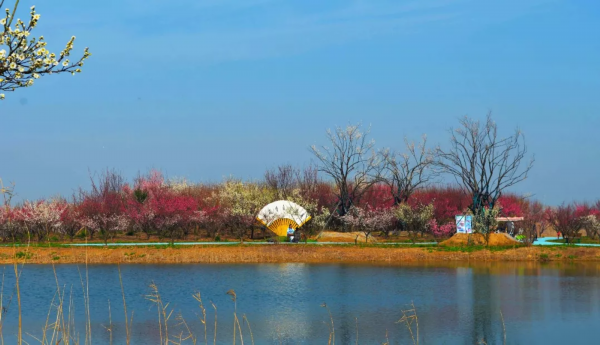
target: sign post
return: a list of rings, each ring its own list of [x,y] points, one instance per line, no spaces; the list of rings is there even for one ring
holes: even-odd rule
[[[457,233],[472,233],[472,216],[470,215],[457,215],[455,216],[457,231]]]

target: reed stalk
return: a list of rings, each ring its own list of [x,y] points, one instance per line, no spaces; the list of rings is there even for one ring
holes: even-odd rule
[[[326,303],[322,303],[321,306],[322,307],[326,309],[329,315],[330,321],[330,326],[328,326],[330,330],[330,332],[328,344],[331,345],[335,345],[335,327],[334,322],[331,311],[330,310]]]
[[[199,303],[199,307],[202,313],[202,317],[200,320],[203,326],[204,330],[204,339],[205,345],[207,345],[208,344],[207,339],[207,329],[206,314],[206,310],[203,304],[202,298],[200,292],[198,292],[191,296]]]
[[[212,305],[215,311],[214,326],[214,341],[213,345],[216,345],[217,329],[217,308],[213,302],[211,300],[211,305]]]
[[[123,305],[125,317],[126,342],[126,345],[130,345],[131,337],[131,330],[133,319],[133,312],[132,310],[131,317],[129,320],[129,315],[127,311],[127,306],[124,289],[123,284],[122,276],[120,267],[119,263],[118,268],[119,280],[120,284],[123,302]]]
[[[251,344],[254,345],[253,333],[249,322],[245,314],[243,316],[243,320],[244,320],[248,327],[251,339]]]

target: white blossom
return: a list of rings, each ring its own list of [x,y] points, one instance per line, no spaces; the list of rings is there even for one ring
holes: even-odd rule
[[[35,12],[35,6],[31,6],[29,20],[16,19],[13,23],[11,9],[6,9],[6,15],[0,19],[0,46],[4,45],[8,49],[0,49],[0,66],[4,67],[0,75],[0,91],[14,91],[18,88],[32,86],[33,80],[49,74],[69,72],[73,75],[81,71],[78,67],[83,66],[83,61],[91,56],[89,49],[85,48],[81,57],[72,62],[64,58],[71,55],[76,37],[72,36],[59,54],[51,53],[45,48],[47,44],[42,35],[38,38],[28,38],[40,19],[40,14]]]

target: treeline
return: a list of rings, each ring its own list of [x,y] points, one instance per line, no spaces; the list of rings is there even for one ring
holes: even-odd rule
[[[290,166],[284,166],[266,173],[264,180],[247,182],[231,178],[217,184],[193,184],[183,180],[166,180],[160,172],[154,171],[138,177],[130,183],[114,171],[107,171],[93,179],[89,189],[81,189],[71,199],[59,198],[48,200],[26,201],[13,207],[7,203],[0,211],[0,235],[3,241],[47,240],[53,236],[71,240],[78,236],[86,236],[90,239],[99,238],[107,242],[119,234],[139,234],[145,237],[156,236],[173,240],[193,235],[214,239],[223,236],[241,238],[271,235],[256,222],[256,216],[262,207],[276,200],[290,200],[307,209],[312,218],[302,229],[311,233],[326,228],[339,230],[380,231],[387,234],[402,229],[418,235],[431,234],[440,237],[450,236],[455,230],[453,217],[466,211],[470,202],[469,195],[457,187],[430,187],[416,191],[406,203],[396,205],[390,187],[384,184],[375,184],[358,200],[350,212],[344,215],[336,214],[337,197],[334,184],[320,179],[315,168],[297,169]],[[501,214],[508,216],[521,216],[527,212],[529,201],[511,194],[500,198]]]
[[[533,158],[528,159],[523,134],[517,130],[512,136],[499,138],[496,124],[489,115],[483,123],[466,117],[460,120],[460,125],[450,131],[450,142],[444,147],[428,148],[426,136],[418,144],[405,140],[404,150],[377,149],[361,126],[348,126],[327,132],[328,144],[311,148],[318,164],[302,169],[287,165],[268,170],[260,181],[247,181],[231,178],[215,184],[195,184],[182,180],[166,180],[160,172],[152,171],[129,182],[112,170],[91,178],[91,188],[81,189],[70,198],[30,201],[14,206],[10,204],[11,190],[3,187],[4,205],[0,211],[0,236],[3,241],[47,240],[53,236],[70,239],[80,236],[92,239],[100,237],[106,243],[119,234],[154,236],[176,240],[193,236],[215,239],[225,236],[239,239],[271,236],[256,220],[256,216],[265,205],[277,200],[289,200],[305,208],[313,218],[302,229],[310,234],[323,229],[364,231],[367,239],[373,231],[388,235],[393,232],[405,231],[413,241],[420,236],[449,237],[456,231],[454,217],[459,214],[472,214],[474,231],[488,236],[498,228],[497,217],[502,216],[524,216],[526,221],[519,222],[519,231],[525,242],[530,243],[550,225],[569,239],[585,228],[589,236],[598,237],[600,230],[600,201],[595,204],[575,203],[554,208],[506,191],[511,187],[524,180],[533,165]],[[440,185],[444,178],[454,178],[457,184],[448,186]]]

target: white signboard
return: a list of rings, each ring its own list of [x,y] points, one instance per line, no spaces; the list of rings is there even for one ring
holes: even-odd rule
[[[468,215],[458,215],[456,216],[455,217],[456,221],[457,233],[472,233],[472,216]]]

